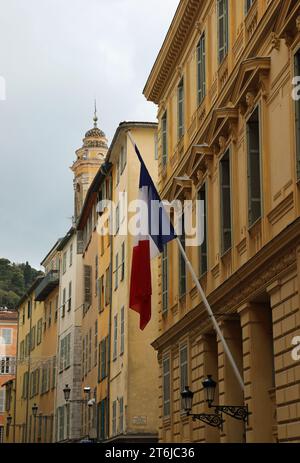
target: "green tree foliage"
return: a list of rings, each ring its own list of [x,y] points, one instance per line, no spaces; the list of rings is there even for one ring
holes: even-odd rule
[[[19,264],[11,263],[8,259],[0,258],[0,307],[7,307],[10,309],[14,308],[20,298],[31,285],[36,278],[43,273],[31,267],[28,262]]]

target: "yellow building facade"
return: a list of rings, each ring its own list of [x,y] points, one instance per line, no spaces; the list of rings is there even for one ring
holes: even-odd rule
[[[146,165],[153,180],[157,180],[157,162],[156,152],[157,124],[144,122],[122,122],[117,129],[109,149],[107,160],[111,164],[112,190],[112,200],[115,206],[114,217],[114,234],[112,241],[111,263],[112,269],[111,322],[109,385],[110,392],[109,417],[109,442],[157,442],[158,409],[157,392],[158,385],[157,378],[157,362],[156,355],[151,345],[157,334],[158,319],[157,314],[157,259],[153,260],[151,265],[152,277],[152,319],[142,332],[139,327],[139,315],[129,308],[130,275],[132,252],[135,237],[128,231],[127,222],[134,214],[130,206],[133,201],[138,200],[140,163],[127,133],[129,131],[140,150]]]
[[[159,189],[162,197],[171,200],[177,199],[202,200],[205,239],[199,247],[186,246],[186,251],[214,312],[244,380],[245,388],[241,390],[219,339],[216,335],[197,290],[180,256],[177,243],[172,241],[165,250],[159,269],[159,335],[153,344],[158,353],[160,368],[160,415],[159,438],[163,442],[295,442],[300,440],[300,363],[292,355],[293,343],[300,330],[299,291],[300,198],[299,189],[299,101],[294,96],[292,79],[300,73],[300,6],[298,1],[282,1],[189,0],[180,2],[174,18],[144,89],[145,97],[158,105],[159,130],[158,139],[159,163]],[[216,405],[248,405],[250,413],[248,424],[227,416],[222,431],[185,415],[180,394],[187,384],[194,393],[193,413],[208,412],[202,381],[210,373],[217,382]]]

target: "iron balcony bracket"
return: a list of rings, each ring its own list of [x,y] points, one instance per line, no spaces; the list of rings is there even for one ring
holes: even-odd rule
[[[221,429],[222,431],[224,421],[221,414],[212,414],[202,413],[200,414],[189,414],[187,415],[192,417],[193,421],[199,420],[213,427],[217,427]]]
[[[244,406],[236,406],[216,405],[212,405],[213,408],[214,406],[215,411],[217,414],[221,412],[222,414],[222,412],[236,419],[241,420],[247,423],[248,425],[248,418],[250,414],[250,413],[248,409],[248,405]]]

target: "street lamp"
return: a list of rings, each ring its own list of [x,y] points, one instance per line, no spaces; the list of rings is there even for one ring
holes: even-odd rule
[[[88,402],[90,398],[90,394],[91,388],[88,386],[84,387],[83,390],[87,398],[85,399],[80,399],[70,400],[71,389],[68,384],[66,384],[64,390],[63,388],[64,398],[66,402],[88,403],[86,402]]]
[[[35,402],[34,405],[32,407],[32,413],[34,417],[36,417],[38,409],[38,407]]]
[[[222,405],[213,405],[214,397],[215,397],[216,383],[212,378],[212,375],[208,375],[206,379],[203,380],[202,384],[204,388],[205,396],[209,408],[214,407],[216,414],[222,412],[236,419],[244,421],[248,424],[248,418],[250,414],[248,410],[248,405],[244,406]]]
[[[34,442],[36,442],[36,419],[38,408],[38,407],[35,402],[34,405],[32,407],[32,413],[34,417]]]
[[[7,417],[7,426],[9,427],[12,423],[12,416],[9,414]]]
[[[193,398],[194,394],[189,388],[189,386],[185,386],[184,390],[181,392],[181,396],[183,401],[183,407],[187,415],[192,417],[193,421],[200,420],[213,427],[217,427],[222,429],[222,426],[224,421],[221,414],[209,414],[205,413],[197,414],[191,414]]]
[[[69,401],[71,389],[68,384],[66,384],[64,389],[63,390],[65,401],[67,402]]]
[[[208,375],[206,379],[203,382],[202,380],[202,384],[204,388],[206,402],[207,402],[210,408],[214,400],[216,388],[217,383],[212,379],[212,375]]]

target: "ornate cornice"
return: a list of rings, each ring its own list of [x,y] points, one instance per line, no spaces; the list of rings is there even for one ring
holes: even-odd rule
[[[188,42],[188,37],[193,31],[193,26],[199,16],[199,12],[203,5],[203,2],[199,0],[181,0],[164,42],[153,67],[143,92],[147,99],[148,100],[158,104],[161,98],[162,92],[173,73],[174,69],[178,64],[179,58],[185,46]]]

